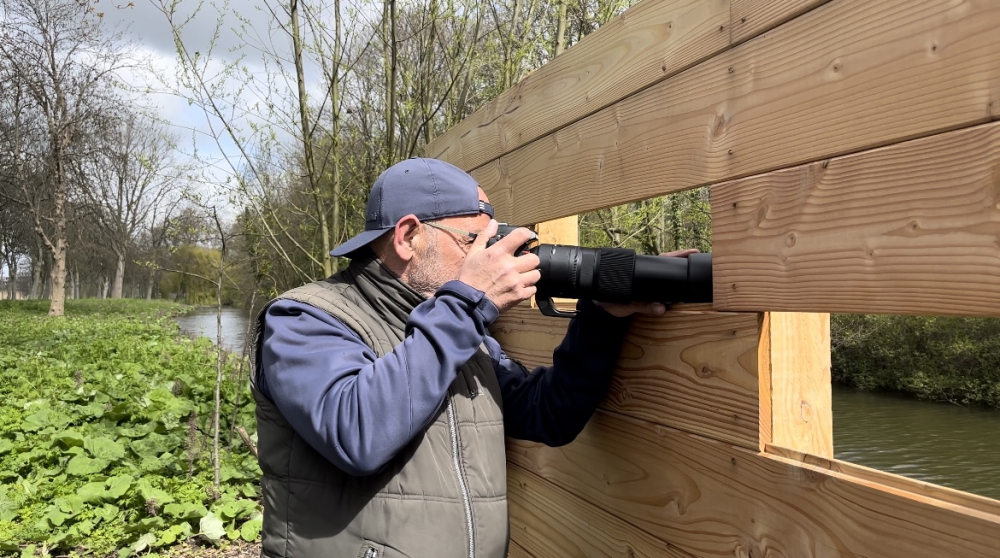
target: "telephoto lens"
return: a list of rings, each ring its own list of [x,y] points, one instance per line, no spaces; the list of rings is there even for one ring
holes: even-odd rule
[[[593,300],[614,303],[648,302],[677,303],[712,303],[712,254],[704,253],[691,254],[687,258],[638,255],[632,249],[616,248],[587,248],[576,246],[541,244],[530,248],[528,243],[518,249],[518,253],[529,251],[536,254],[540,260],[539,270],[541,277],[537,285],[536,300],[542,313],[552,316],[572,317],[575,313],[561,311],[555,308],[552,299],[557,297]],[[489,246],[516,228],[504,224],[500,228],[497,236],[490,240]]]

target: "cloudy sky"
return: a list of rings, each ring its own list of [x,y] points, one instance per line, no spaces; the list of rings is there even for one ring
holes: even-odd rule
[[[237,149],[225,138],[220,148],[206,133],[211,125],[220,130],[218,121],[209,117],[196,105],[190,105],[185,98],[166,92],[177,88],[173,82],[177,67],[177,55],[170,24],[160,5],[170,0],[136,0],[130,5],[121,5],[122,0],[109,0],[119,3],[119,7],[104,4],[107,0],[98,0],[97,11],[103,11],[105,24],[125,32],[133,41],[139,56],[148,60],[156,77],[147,72],[127,71],[121,76],[124,81],[138,90],[133,96],[137,103],[146,107],[172,126],[181,139],[181,151],[189,154],[197,150],[201,160],[218,162],[215,168],[204,168],[213,182],[222,183],[232,172],[222,157],[237,158]],[[188,51],[208,55],[210,47],[213,63],[209,66],[214,70],[221,70],[223,63],[243,58],[241,64],[250,73],[261,79],[265,76],[264,57],[257,49],[245,46],[247,42],[273,50],[288,58],[291,48],[287,37],[282,31],[273,29],[272,16],[261,0],[234,0],[228,8],[222,1],[205,2],[197,13],[198,0],[179,0],[175,22],[190,18],[183,26],[182,39]],[[287,101],[275,96],[287,94],[284,87],[265,88],[260,80],[254,92],[253,87],[244,90],[240,105],[253,115],[252,103],[269,100],[280,105]],[[202,194],[223,198],[208,185],[201,185]],[[230,80],[227,91],[234,91],[242,80]],[[248,117],[236,117],[236,123],[246,126]],[[219,31],[213,46],[212,36]],[[314,78],[310,84],[318,86]]]

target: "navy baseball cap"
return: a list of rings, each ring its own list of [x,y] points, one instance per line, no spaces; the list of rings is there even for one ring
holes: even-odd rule
[[[432,220],[448,217],[484,213],[494,218],[494,211],[490,204],[479,200],[477,183],[470,175],[453,165],[439,160],[427,158],[412,158],[400,162],[390,167],[379,176],[373,186],[368,198],[365,215],[365,230],[331,251],[331,256],[346,256],[367,245],[394,227],[402,217],[413,213],[419,220]]]

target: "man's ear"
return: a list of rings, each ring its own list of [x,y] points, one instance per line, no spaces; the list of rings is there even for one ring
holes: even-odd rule
[[[411,214],[403,217],[396,224],[393,232],[392,243],[393,250],[398,258],[404,262],[409,262],[414,256],[417,250],[425,241],[419,219],[415,215]]]

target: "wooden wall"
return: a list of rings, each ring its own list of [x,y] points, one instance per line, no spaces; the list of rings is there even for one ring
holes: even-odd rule
[[[503,220],[522,225],[710,184],[712,193],[715,305],[677,306],[661,318],[638,318],[628,338],[611,389],[596,416],[577,440],[559,449],[510,440],[508,447],[512,556],[542,558],[569,556],[770,557],[1000,557],[1000,502],[833,460],[828,312],[1000,316],[1000,122],[1000,5],[1000,0],[645,0],[532,74],[428,146],[426,154],[450,161],[477,177]],[[520,306],[501,317],[493,332],[510,354],[530,365],[546,364],[567,323]]]

